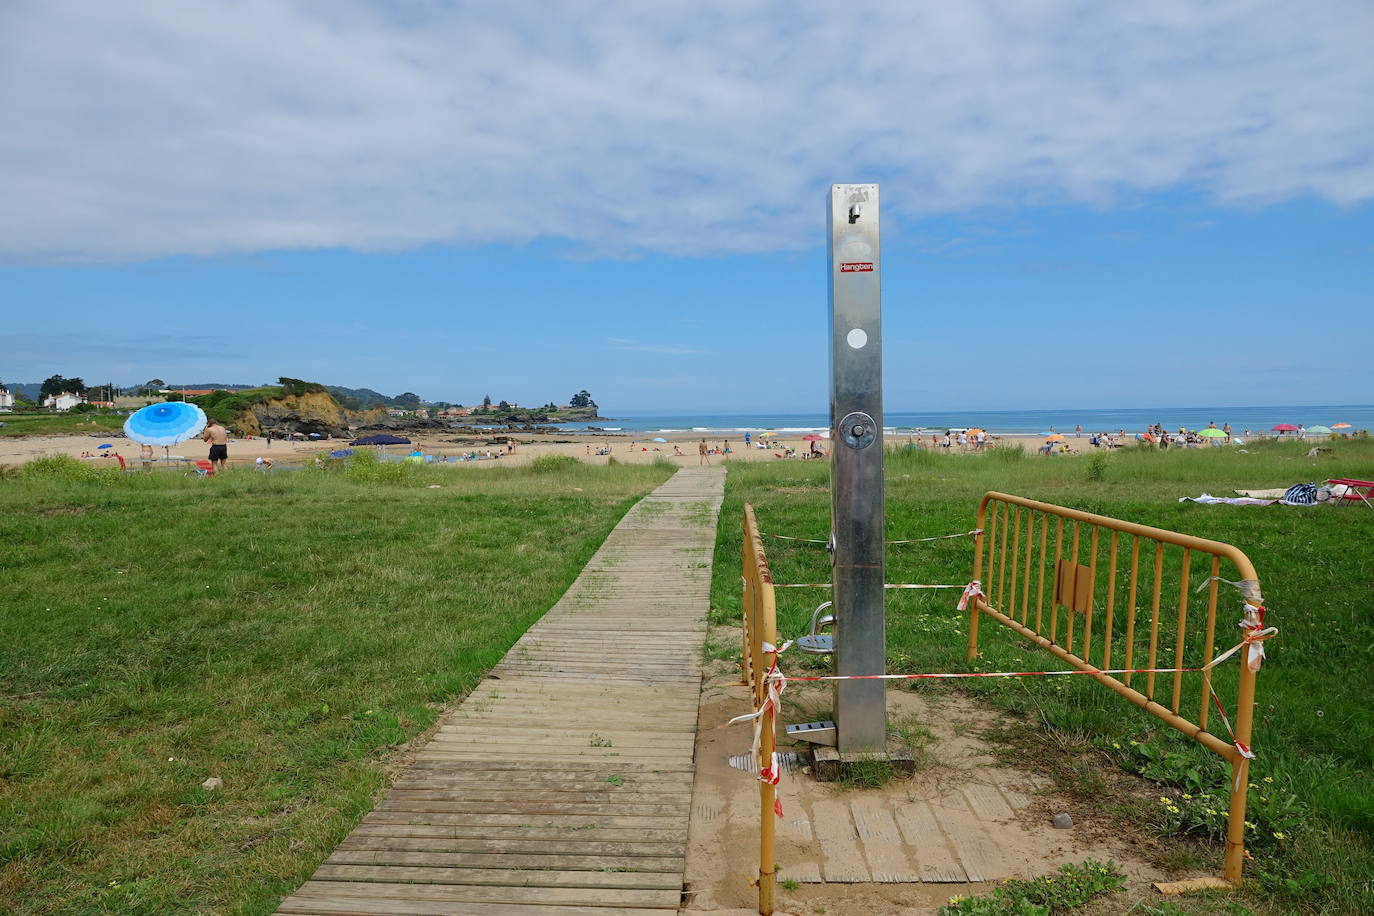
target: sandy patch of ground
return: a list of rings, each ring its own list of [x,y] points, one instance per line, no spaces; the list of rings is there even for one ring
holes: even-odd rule
[[[401,433],[430,455],[453,459],[448,466],[466,469],[524,464],[544,454],[567,455],[592,464],[604,464],[612,459],[624,463],[647,463],[662,458],[684,468],[703,464],[698,452],[701,436],[688,433],[664,433],[665,442],[656,443],[643,436],[607,433],[518,433],[511,435],[449,430],[411,435]],[[63,454],[78,458],[88,452],[100,455],[97,445],[108,442],[133,468],[140,453],[139,445],[114,432],[83,435],[18,437],[0,438],[0,464],[21,464],[41,456]],[[231,439],[229,446],[230,466],[254,465],[257,457],[271,458],[275,464],[286,466],[313,462],[316,456],[347,446],[347,440],[320,440],[307,442],[255,439]],[[744,447],[742,438],[707,437],[708,448],[713,451],[703,463],[716,464],[726,461],[802,461],[811,444],[798,437],[769,437],[767,448]],[[197,438],[172,446],[169,453],[193,460],[206,459],[209,447]],[[1017,443],[1032,451],[1041,444],[1039,437],[1007,436],[998,438],[1003,445]],[[500,459],[457,462],[460,457],[474,453],[500,455]],[[908,436],[888,436],[888,445],[900,446],[908,442]],[[410,451],[406,446],[390,446],[387,452],[398,455]],[[91,462],[103,466],[114,459],[96,457]],[[514,451],[507,451],[507,439],[514,439]],[[825,441],[820,444],[828,454],[832,443]],[[974,449],[953,449],[972,454]],[[154,450],[160,459],[164,449]],[[922,447],[931,446],[927,436]],[[1084,438],[1080,448],[1088,449]],[[787,458],[789,448],[795,457]],[[729,455],[723,453],[728,443]]]
[[[818,783],[800,769],[785,775],[779,789],[786,815],[777,826],[778,912],[856,916],[863,914],[931,914],[952,896],[986,893],[998,878],[1048,876],[1064,863],[1091,858],[1115,862],[1138,892],[1165,876],[1103,810],[1057,794],[1045,777],[1000,761],[979,734],[1002,723],[1001,717],[954,691],[893,689],[887,691],[889,722],[909,739],[917,753],[918,771],[911,779],[893,779],[881,788],[857,788]],[[728,757],[748,751],[751,734],[747,726],[719,727],[731,717],[750,710],[746,689],[738,685],[734,662],[715,662],[709,670],[701,698],[684,914],[755,912],[757,892],[749,883],[758,871],[758,784],[750,774],[729,766]],[[828,718],[831,687],[793,682],[784,694],[784,723]],[[1060,811],[1071,813],[1076,825],[1068,830],[1053,829],[1049,821]],[[716,645],[737,641],[737,629],[717,627]]]

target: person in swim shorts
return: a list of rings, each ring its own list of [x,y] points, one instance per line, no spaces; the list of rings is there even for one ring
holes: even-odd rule
[[[217,471],[224,471],[227,467],[227,444],[228,434],[226,429],[216,420],[211,420],[202,434],[202,439],[210,444],[208,459]]]

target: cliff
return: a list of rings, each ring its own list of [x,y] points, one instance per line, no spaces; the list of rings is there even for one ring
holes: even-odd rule
[[[316,391],[303,394],[271,397],[250,405],[238,418],[237,426],[242,433],[256,437],[270,433],[278,435],[289,433],[308,434],[313,433],[340,438],[348,437],[349,418],[346,413],[328,392]]]

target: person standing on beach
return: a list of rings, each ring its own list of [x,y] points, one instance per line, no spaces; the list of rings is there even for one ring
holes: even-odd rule
[[[751,432],[745,432],[744,437],[744,441],[746,450],[750,447],[751,443]]]
[[[705,465],[709,464],[708,451],[708,447],[705,439],[704,438],[700,441],[699,448],[699,465]]]
[[[216,420],[211,419],[202,434],[202,439],[210,444],[208,459],[217,471],[224,471],[227,467],[227,430]]]
[[[1083,429],[1081,424],[1077,424],[1075,428],[1075,438],[1081,438],[1082,433]]]

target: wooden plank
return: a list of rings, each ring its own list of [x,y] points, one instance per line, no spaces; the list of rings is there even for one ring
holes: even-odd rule
[[[911,865],[904,848],[899,829],[884,799],[860,796],[851,801],[850,807],[864,856],[874,881],[885,883],[908,883],[920,881],[920,874]]]
[[[369,900],[362,898],[348,898],[332,899],[317,897],[305,898],[294,896],[284,901],[278,912],[292,916],[393,916],[611,916],[663,916],[663,908],[618,908],[612,911],[599,907],[533,906],[526,904],[477,903],[446,901]]]
[[[923,882],[963,883],[970,880],[968,873],[948,842],[928,804],[924,801],[911,801],[898,804],[895,818],[906,843],[914,850],[917,862],[917,871]]]
[[[595,802],[565,802],[514,797],[494,800],[468,799],[437,800],[432,798],[415,800],[389,796],[376,809],[382,811],[405,812],[494,814],[508,813],[543,816],[550,814],[584,817],[595,817],[607,815],[657,817],[672,817],[680,814],[681,804],[636,804],[620,802],[599,803]]]
[[[689,795],[691,789],[683,787],[675,791],[634,791],[629,785],[618,789],[603,781],[599,788],[571,789],[566,786],[548,785],[507,788],[483,786],[476,782],[470,785],[411,788],[404,786],[394,787],[387,797],[394,800],[407,801],[433,800],[442,801],[536,801],[552,804],[604,803],[610,801],[633,804],[659,804],[668,796]],[[578,787],[591,785],[579,782]],[[676,804],[682,800],[674,798]]]
[[[931,809],[968,875],[970,881],[995,880],[1008,877],[1011,871],[1007,858],[989,837],[990,825],[985,825],[971,809],[962,794],[953,793],[931,801]]]
[[[676,846],[687,841],[687,835],[676,828],[646,827],[604,827],[598,824],[576,827],[494,827],[484,824],[364,824],[357,825],[346,840],[356,838],[366,843],[379,838],[464,840],[464,848],[479,849],[477,842],[485,842],[489,849],[539,851],[541,842],[550,851],[557,851],[561,843],[572,842],[583,843],[588,852],[601,848],[595,843],[637,843],[641,846],[669,845]],[[519,843],[534,843],[534,846],[517,846]]]
[[[826,881],[830,883],[854,883],[871,881],[871,876],[859,844],[857,832],[852,822],[849,807],[842,802],[831,800],[818,800],[813,805],[813,827],[824,857],[821,868]]]
[[[317,869],[312,881],[354,881],[475,887],[642,889],[669,890],[680,896],[682,881],[680,874],[672,873],[526,869],[500,868],[458,868],[422,866],[326,864]]]
[[[676,910],[681,898],[680,889],[617,889],[570,887],[520,887],[398,884],[387,882],[318,881],[312,880],[301,887],[296,896],[303,899],[317,898],[332,899],[349,898],[457,902],[476,902],[573,906],[606,906],[656,907]]]
[[[578,870],[617,872],[644,872],[680,874],[686,860],[681,856],[602,856],[574,853],[552,854],[532,854],[457,853],[416,850],[372,850],[339,848],[327,860],[327,864],[413,866],[444,867],[454,869],[488,869],[569,871]]]
[[[364,823],[375,824],[466,825],[470,827],[571,827],[583,829],[595,829],[599,827],[646,827],[652,823],[659,829],[687,829],[687,815],[669,817],[651,816],[592,816],[588,814],[465,814],[442,812],[394,812],[390,810],[374,810]]]

